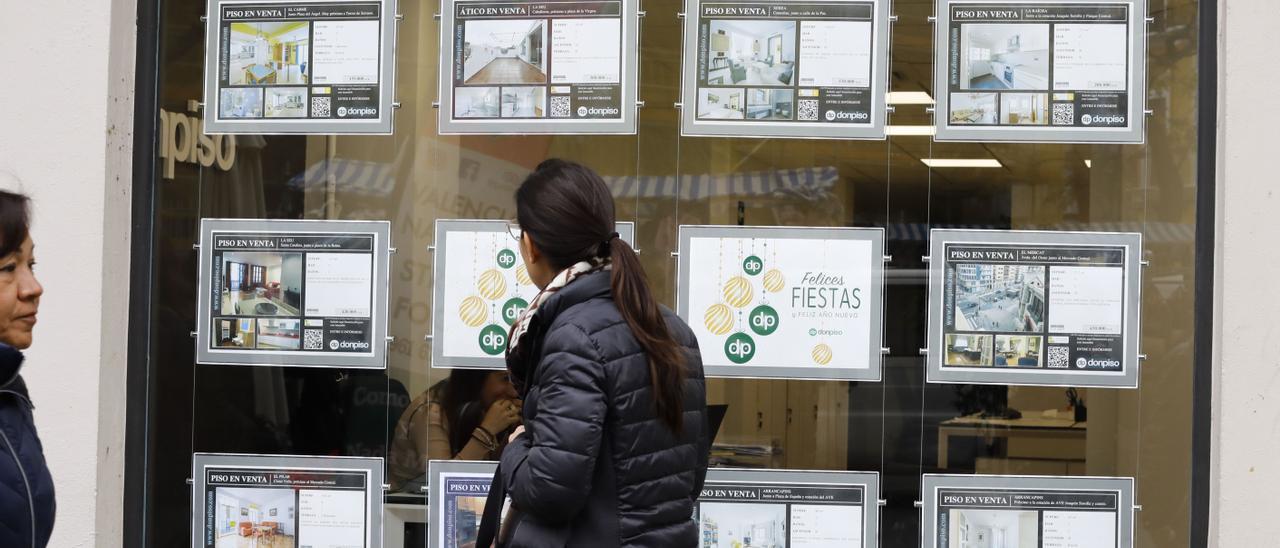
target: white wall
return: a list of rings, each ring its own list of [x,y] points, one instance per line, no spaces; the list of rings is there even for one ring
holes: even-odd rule
[[[1223,547],[1274,546],[1274,494],[1280,487],[1280,397],[1276,391],[1280,377],[1280,325],[1275,318],[1280,306],[1280,292],[1274,283],[1280,276],[1277,217],[1280,212],[1280,195],[1275,182],[1275,128],[1280,125],[1280,114],[1273,106],[1275,89],[1280,86],[1280,72],[1258,68],[1274,66],[1274,28],[1280,17],[1275,1],[1219,0],[1220,36],[1217,219],[1215,298],[1212,479],[1210,545]]]
[[[0,64],[9,75],[22,75],[23,85],[0,85],[0,169],[20,178],[35,202],[33,237],[37,245],[38,275],[45,288],[35,339],[24,373],[36,405],[35,417],[58,494],[58,516],[50,547],[121,546],[129,251],[132,126],[136,0],[88,0],[75,2],[5,2],[0,23]]]

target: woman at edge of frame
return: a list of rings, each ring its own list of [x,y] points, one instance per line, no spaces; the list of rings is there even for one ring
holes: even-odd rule
[[[517,219],[511,233],[520,243],[521,256],[539,292],[512,328],[506,358],[513,381],[524,400],[523,425],[513,432],[500,460],[482,522],[478,546],[525,547],[692,547],[698,544],[698,526],[691,516],[705,479],[710,444],[703,369],[696,339],[687,324],[655,300],[634,249],[618,236],[612,196],[603,180],[592,170],[571,162],[551,158],[539,164],[516,191]],[[509,497],[510,505],[502,505],[502,493]]]

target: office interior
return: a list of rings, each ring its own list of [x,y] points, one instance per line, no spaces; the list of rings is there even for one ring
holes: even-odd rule
[[[296,492],[291,488],[215,488],[215,548],[295,548],[297,534],[295,530]]]
[[[310,48],[310,23],[303,21],[277,22],[231,23],[230,28],[228,79],[231,85],[307,84],[309,80],[308,63]]]
[[[1152,120],[1145,145],[937,142],[927,134],[940,90],[933,89],[933,1],[896,0],[890,78],[892,116],[886,141],[683,137],[679,133],[681,27],[656,15],[683,12],[682,2],[653,0],[640,36],[639,123],[635,136],[439,136],[431,101],[402,101],[393,136],[254,136],[261,145],[240,147],[232,170],[179,165],[173,180],[157,180],[153,214],[161,227],[152,254],[157,272],[194,272],[191,237],[201,217],[390,220],[396,248],[388,308],[389,343],[387,371],[196,366],[190,355],[194,287],[181,276],[158,276],[155,282],[156,321],[145,324],[167,366],[155,373],[166,433],[152,442],[156,503],[146,527],[174,547],[188,541],[189,496],[166,493],[190,475],[187,455],[194,450],[284,454],[383,454],[391,428],[412,399],[448,377],[448,370],[430,368],[434,220],[463,218],[508,219],[515,216],[512,194],[528,172],[548,156],[580,161],[599,171],[612,187],[618,218],[637,222],[637,248],[657,298],[669,307],[676,304],[677,226],[698,224],[884,228],[889,265],[882,347],[888,348],[881,382],[737,379],[709,379],[708,400],[729,406],[715,449],[716,465],[768,468],[877,471],[883,475],[882,546],[911,546],[916,541],[920,472],[1135,476],[1144,510],[1136,515],[1135,547],[1186,546],[1191,508],[1184,488],[1191,472],[1191,420],[1195,206],[1197,138],[1197,1],[1179,0],[1153,5],[1148,58]],[[1136,231],[1145,234],[1141,347],[1148,356],[1137,390],[1078,388],[1088,419],[1077,422],[1065,387],[929,384],[924,379],[927,249],[930,228],[1090,230]],[[399,97],[431,98],[437,95],[439,40],[430,6],[406,3],[398,41],[397,86]],[[180,112],[202,86],[200,51],[178,51],[188,34],[177,31],[204,13],[201,1],[165,0],[161,108]],[[963,91],[991,98],[977,118],[995,124],[1001,90]],[[930,167],[925,160],[980,160],[993,167]],[[387,501],[412,506],[418,516],[425,501],[414,493],[393,493]],[[945,422],[964,418],[974,425],[941,442]],[[741,110],[745,119],[748,89],[778,87],[741,84]],[[502,98],[497,85],[493,88],[491,116],[498,117]],[[1054,439],[1021,425],[1050,425]],[[939,444],[949,447],[945,463],[938,460]],[[1022,418],[1005,419],[1004,409],[1018,410]]]

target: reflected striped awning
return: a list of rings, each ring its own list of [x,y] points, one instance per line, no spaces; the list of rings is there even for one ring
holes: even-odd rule
[[[387,163],[336,158],[330,161],[338,191],[343,193],[377,197],[388,196],[392,193],[396,183],[391,164]],[[323,188],[326,182],[326,163],[321,161],[312,164],[307,169],[291,178],[287,183],[290,188],[301,189]]]
[[[1195,235],[1194,224],[1183,223],[1155,222],[1150,223],[1132,222],[1095,223],[1075,222],[1065,222],[1054,225],[1018,227],[1022,229],[1035,230],[1094,232],[1135,232],[1143,234],[1144,244],[1194,241]],[[1009,227],[972,224],[968,225],[945,225],[931,226],[925,223],[897,223],[886,226],[886,238],[890,240],[927,240],[930,228],[1005,230]]]
[[[609,176],[603,177],[617,199],[632,198],[673,198],[677,196],[682,200],[696,200],[721,196],[770,196],[779,194],[812,200],[826,199],[840,177],[838,169],[831,166],[724,174],[673,175],[657,176],[644,175],[636,176]]]

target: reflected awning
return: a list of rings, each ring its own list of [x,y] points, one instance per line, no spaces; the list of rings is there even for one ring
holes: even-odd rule
[[[675,175],[657,176],[647,175],[618,177],[614,176],[603,177],[616,198],[673,198],[677,196],[683,200],[694,200],[722,196],[771,196],[778,195],[813,200],[827,199],[840,177],[838,169],[832,166],[724,174]]]

